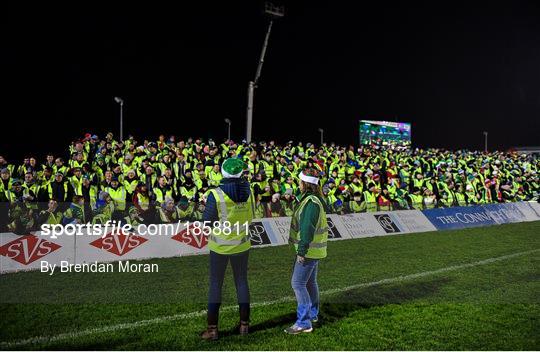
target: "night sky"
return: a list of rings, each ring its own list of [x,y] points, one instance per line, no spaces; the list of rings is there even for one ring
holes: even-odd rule
[[[376,119],[411,122],[414,146],[483,149],[483,130],[489,131],[490,148],[540,145],[540,8],[535,2],[511,1],[459,7],[454,2],[420,5],[407,1],[395,5],[385,2],[335,1],[295,1],[286,5],[286,17],[275,23],[260,84],[256,92],[253,139],[318,141],[318,126],[325,129],[326,140],[344,144],[357,144],[359,119]],[[112,100],[117,95],[125,99],[125,132],[140,137],[155,137],[159,134],[221,138],[226,137],[226,116],[233,121],[233,138],[244,138],[247,84],[254,76],[267,24],[262,12],[262,1],[195,2],[189,6],[158,5],[154,2],[96,5],[80,8],[46,2],[40,5],[18,2],[15,8],[12,1],[2,16],[4,24],[0,68],[4,90],[0,103],[3,131],[0,141],[0,154],[12,159],[33,154],[41,157],[48,149],[58,154],[71,141],[89,131],[103,136],[109,129],[118,134],[118,107]]]

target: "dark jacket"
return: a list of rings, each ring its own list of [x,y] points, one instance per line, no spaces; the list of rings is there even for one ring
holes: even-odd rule
[[[223,190],[223,191],[230,198],[235,202],[246,202],[251,194],[250,184],[245,180],[241,178],[223,178],[219,187]],[[212,193],[210,193],[207,199],[205,208],[202,220],[214,222],[219,220],[216,201]]]

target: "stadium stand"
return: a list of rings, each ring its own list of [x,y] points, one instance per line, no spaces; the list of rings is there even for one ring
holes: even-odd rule
[[[21,165],[12,164],[0,155],[0,231],[23,233],[38,229],[42,223],[103,223],[111,219],[131,223],[167,223],[182,220],[198,220],[202,218],[207,192],[220,184],[222,177],[220,166],[224,159],[230,157],[242,158],[248,166],[244,176],[250,181],[257,202],[256,217],[291,216],[298,192],[298,173],[304,166],[319,169],[323,195],[326,199],[329,213],[373,212],[381,210],[424,209],[519,201],[538,201],[540,185],[539,179],[540,161],[535,155],[512,152],[451,151],[440,149],[415,149],[399,150],[392,147],[364,146],[359,148],[325,144],[321,146],[289,142],[284,145],[262,142],[249,144],[227,140],[220,144],[200,139],[177,140],[173,137],[160,136],[157,141],[145,140],[141,143],[132,137],[119,143],[110,132],[104,139],[88,134],[69,145],[69,160],[49,154],[42,165],[33,157],[26,158]]]

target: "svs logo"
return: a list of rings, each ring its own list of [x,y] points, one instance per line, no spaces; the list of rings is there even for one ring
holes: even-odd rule
[[[60,245],[43,239],[33,235],[27,235],[10,242],[0,247],[0,254],[16,261],[22,264],[27,265],[53,252],[61,247]]]
[[[190,228],[186,228],[171,238],[182,243],[186,244],[195,248],[201,249],[205,247],[208,242],[208,238],[200,228],[196,228],[195,231],[193,226],[188,227]]]
[[[120,234],[116,234],[110,233],[105,236],[94,241],[90,243],[90,245],[109,252],[114,254],[118,256],[121,256],[129,252],[142,244],[148,240],[138,235],[131,234],[127,234],[122,232]]]

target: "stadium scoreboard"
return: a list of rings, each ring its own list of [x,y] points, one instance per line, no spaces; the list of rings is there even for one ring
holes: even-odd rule
[[[411,144],[411,124],[403,122],[393,122],[369,120],[361,120],[359,129],[360,139],[360,145],[385,146],[392,146],[400,148],[409,148]]]

